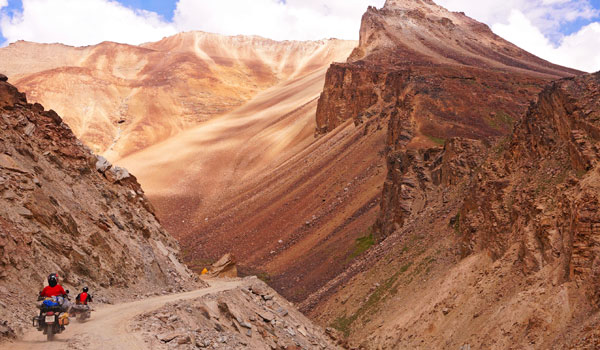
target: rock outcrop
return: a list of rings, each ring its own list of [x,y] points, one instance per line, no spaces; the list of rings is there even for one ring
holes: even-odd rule
[[[24,94],[6,82],[0,81],[0,300],[3,319],[9,323],[1,327],[10,327],[19,333],[21,325],[27,325],[35,304],[35,297],[42,288],[49,273],[58,271],[63,285],[74,292],[84,286],[106,300],[126,295],[146,294],[148,290],[179,290],[192,286],[192,273],[179,261],[179,245],[161,226],[154,214],[154,210],[134,176],[123,169],[112,167],[95,155],[77,139],[71,130],[53,110],[47,111],[39,104],[28,104]]]
[[[490,252],[494,258],[502,257],[512,245],[518,244],[525,271],[530,274],[550,266],[554,272],[550,278],[555,283],[577,281],[582,289],[587,289],[591,304],[600,306],[600,295],[598,288],[600,281],[599,256],[594,247],[599,237],[600,217],[598,213],[599,207],[600,165],[600,73],[555,81],[541,93],[537,104],[533,105],[517,126],[510,140],[505,141],[505,150],[499,155],[493,155],[483,165],[467,195],[460,216],[460,225],[463,229],[463,253],[468,254],[483,249]]]
[[[488,142],[510,133],[515,122],[547,82],[552,79],[575,75],[577,71],[551,64],[524,51],[493,34],[488,27],[471,19],[460,13],[452,13],[436,5],[431,1],[412,0],[390,1],[380,10],[370,7],[363,17],[359,44],[345,64],[333,64],[328,71],[324,90],[319,101],[317,112],[317,134],[327,133],[351,118],[357,125],[372,120],[388,120],[387,155],[388,175],[383,192],[382,211],[376,226],[377,235],[381,240],[402,225],[406,215],[416,207],[422,209],[426,205],[423,189],[435,186],[430,171],[417,171],[430,167],[425,159],[448,140],[457,137]],[[409,169],[417,170],[411,176]],[[420,178],[410,179],[414,174]]]
[[[211,277],[221,278],[226,277],[237,277],[238,275],[235,259],[233,257],[231,253],[227,253],[211,266],[208,275]]]
[[[174,347],[181,349],[215,348],[238,349],[339,349],[320,327],[316,326],[300,313],[289,303],[256,277],[244,280],[243,285],[233,290],[209,295],[195,300],[173,303],[159,310],[138,316],[132,327],[145,333],[152,349],[170,349]]]

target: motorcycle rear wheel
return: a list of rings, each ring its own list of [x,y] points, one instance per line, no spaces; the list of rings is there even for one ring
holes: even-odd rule
[[[53,324],[49,324],[48,326],[47,324],[47,328],[46,332],[47,336],[47,341],[52,341],[54,338],[54,326]]]

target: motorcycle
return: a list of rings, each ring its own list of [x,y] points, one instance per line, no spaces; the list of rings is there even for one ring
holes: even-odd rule
[[[48,342],[54,339],[55,334],[60,334],[65,330],[65,326],[69,324],[69,314],[65,310],[64,305],[69,299],[68,295],[64,295],[62,298],[62,303],[59,298],[48,298],[38,297],[38,301],[43,301],[43,303],[37,306],[40,310],[40,316],[34,316],[32,320],[33,325],[38,331],[42,331],[47,337]],[[69,293],[68,289],[66,292]]]
[[[91,312],[92,310],[89,305],[79,304],[78,302],[78,304],[71,306],[70,313],[71,316],[75,317],[78,322],[86,322],[84,321],[91,317]]]

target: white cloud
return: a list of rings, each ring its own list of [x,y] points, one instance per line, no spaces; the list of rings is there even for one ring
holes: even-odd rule
[[[480,0],[475,3],[471,0],[436,0],[439,4],[453,11],[463,11],[470,16],[489,25],[495,33],[512,42],[518,46],[534,54],[551,62],[590,72],[600,70],[600,41],[600,23],[594,22],[567,36],[561,34],[560,30],[564,26],[577,20],[591,20],[599,16],[599,11],[592,6],[589,0]]]
[[[510,16],[507,24],[497,24],[492,27],[493,31],[504,38],[512,42],[518,46],[547,60],[561,65],[578,68],[578,69],[590,72],[600,70],[600,37],[600,23],[593,23],[584,27],[579,31],[563,38],[558,46],[553,45],[547,37],[521,12],[517,10],[513,10]]]
[[[350,39],[358,39],[361,16],[369,5],[383,6],[384,0],[288,0],[284,3],[280,0],[218,0],[179,0],[177,6],[173,22],[166,22],[156,13],[128,8],[114,0],[23,0],[23,10],[10,13],[4,10],[0,16],[0,33],[10,42],[21,40],[50,43],[57,42],[77,46],[95,44],[105,40],[133,44],[159,40],[163,37],[172,35],[179,31],[200,30],[225,34],[253,34],[280,40],[289,39],[306,40],[332,37]],[[7,0],[0,0],[0,6],[6,4]]]
[[[344,39],[358,39],[361,18],[368,5],[383,6],[385,0],[287,0],[285,4],[278,0],[233,0],[223,1],[201,0],[179,0],[175,13],[174,20],[179,30],[200,30],[231,35],[243,34],[250,35],[258,35],[279,40],[312,40],[333,37]]]
[[[163,37],[175,34],[177,31],[172,24],[164,22],[156,13],[131,9],[124,6],[115,1],[101,0],[22,0],[24,10],[11,14],[3,13],[0,19],[0,30],[8,42],[23,40],[48,43],[58,42],[70,45],[80,46],[94,44],[104,41],[113,41],[134,44],[157,40]]]
[[[513,10],[521,11],[534,25],[547,35],[553,36],[558,35],[560,28],[566,23],[571,22],[577,19],[591,19],[598,15],[598,11],[594,9],[589,0],[480,0],[475,3],[471,0],[437,0],[438,3],[452,11],[464,11],[467,15],[490,25],[505,22],[509,17]]]
[[[0,0],[0,9],[2,9],[4,7],[8,6],[8,0]]]

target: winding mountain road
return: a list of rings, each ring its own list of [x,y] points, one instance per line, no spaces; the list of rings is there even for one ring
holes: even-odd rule
[[[73,319],[65,332],[56,336],[54,341],[50,342],[46,341],[46,336],[32,328],[24,337],[14,343],[0,344],[0,350],[63,350],[67,349],[80,350],[125,350],[144,350],[149,349],[140,335],[129,330],[129,324],[135,316],[150,311],[158,309],[167,303],[182,300],[194,299],[205,295],[233,289],[240,285],[240,281],[223,281],[215,280],[210,282],[209,287],[190,292],[154,297],[121,304],[98,306],[92,314],[92,318],[83,323],[79,323]]]

